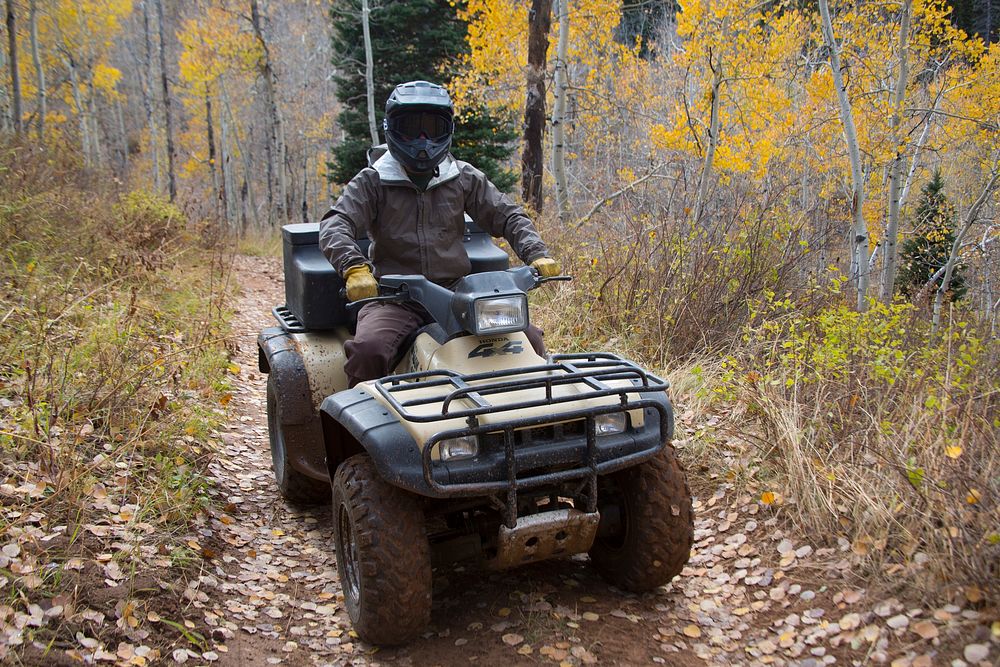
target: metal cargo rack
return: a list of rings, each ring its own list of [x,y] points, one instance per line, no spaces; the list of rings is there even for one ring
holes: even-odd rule
[[[386,377],[374,383],[375,389],[404,420],[421,423],[465,418],[467,426],[438,432],[422,444],[423,473],[427,485],[443,496],[472,496],[506,492],[506,502],[501,504],[505,525],[512,529],[517,523],[517,491],[581,479],[580,493],[586,488],[586,512],[596,512],[598,475],[621,469],[650,457],[660,450],[669,434],[668,409],[660,399],[628,397],[666,391],[669,383],[631,362],[611,353],[576,353],[552,355],[548,364],[465,375],[447,370],[424,371]],[[584,466],[518,478],[515,454],[515,430],[573,420],[585,420],[586,450]],[[501,436],[504,444],[505,480],[459,483],[443,483],[434,479],[431,453],[437,443],[452,438],[488,434]],[[655,446],[602,463],[598,462],[596,417],[613,412],[640,410],[653,407],[659,414],[659,434]],[[618,404],[581,408],[545,415],[517,417],[519,410],[575,402],[606,396],[618,396]],[[489,397],[529,389],[544,389],[544,397],[502,404],[492,403]],[[479,415],[509,413],[512,417],[499,423],[480,424]],[[555,397],[553,388],[565,385],[582,386],[586,391]],[[413,408],[440,403],[440,412],[417,414]],[[435,396],[406,397],[435,387],[443,390]],[[607,382],[629,380],[628,386],[613,387]],[[471,403],[469,407],[458,407],[454,404],[462,399]]]

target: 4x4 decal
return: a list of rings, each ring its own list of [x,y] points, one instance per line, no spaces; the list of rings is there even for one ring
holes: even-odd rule
[[[470,359],[479,357],[488,358],[496,355],[519,354],[523,352],[523,346],[521,341],[506,341],[501,347],[498,341],[491,341],[482,343],[472,350],[468,355]]]

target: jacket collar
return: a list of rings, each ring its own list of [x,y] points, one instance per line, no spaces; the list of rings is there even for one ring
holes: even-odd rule
[[[378,173],[381,183],[388,185],[413,185],[402,166],[390,153],[386,153],[376,160],[372,166]],[[449,154],[438,167],[438,175],[432,178],[428,184],[426,190],[430,190],[458,177],[459,169],[457,161]]]

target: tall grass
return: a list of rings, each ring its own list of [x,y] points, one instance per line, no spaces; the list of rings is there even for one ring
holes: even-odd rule
[[[62,524],[69,539],[58,551],[45,553],[47,571],[58,573],[70,557],[91,555],[90,535],[81,526],[97,523],[158,526],[142,543],[153,552],[181,534],[207,501],[207,483],[202,474],[209,452],[204,439],[223,416],[219,400],[227,393],[226,296],[225,256],[205,244],[198,228],[161,197],[143,192],[117,193],[98,175],[85,175],[72,156],[42,153],[28,147],[0,145],[0,371],[0,475],[5,486],[2,502],[21,511],[7,513],[0,527],[8,540],[19,540],[42,512],[42,531]],[[28,604],[40,594],[55,595],[59,587],[40,590],[17,578],[12,588],[17,605]],[[116,546],[114,553],[135,567],[152,566],[147,558],[139,558],[139,545]]]
[[[773,493],[780,511],[808,534],[826,536],[878,584],[905,582],[909,590],[945,597],[955,587],[975,585],[998,596],[1000,553],[1000,349],[988,323],[961,303],[953,304],[947,326],[934,333],[926,311],[902,302],[855,312],[842,274],[823,259],[837,256],[836,244],[811,238],[804,227],[782,218],[780,209],[721,208],[710,226],[694,226],[682,213],[656,212],[656,197],[635,206],[623,204],[614,223],[548,232],[576,282],[535,296],[535,311],[553,349],[611,348],[670,376],[674,396],[694,433],[680,446],[697,487],[706,488],[724,478],[744,491]]]

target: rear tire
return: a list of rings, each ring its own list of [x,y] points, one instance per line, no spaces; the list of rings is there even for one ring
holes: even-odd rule
[[[611,516],[617,511],[620,521],[610,530],[601,530],[589,553],[594,566],[606,580],[622,589],[634,592],[645,592],[665,584],[682,571],[689,558],[693,539],[693,517],[691,497],[684,472],[677,460],[672,446],[668,443],[655,457],[639,465],[603,478],[598,497],[599,509]]]
[[[388,483],[381,478],[367,454],[356,454],[338,468],[333,480],[333,515],[338,571],[349,616],[360,637],[371,644],[400,644],[418,635],[430,623],[432,591],[431,557],[423,513],[418,497]]]
[[[269,375],[267,383],[267,411],[268,429],[273,472],[281,495],[290,502],[299,505],[319,505],[329,500],[329,483],[309,477],[294,469],[289,461],[285,435],[285,428],[282,423],[280,401],[273,377]]]

